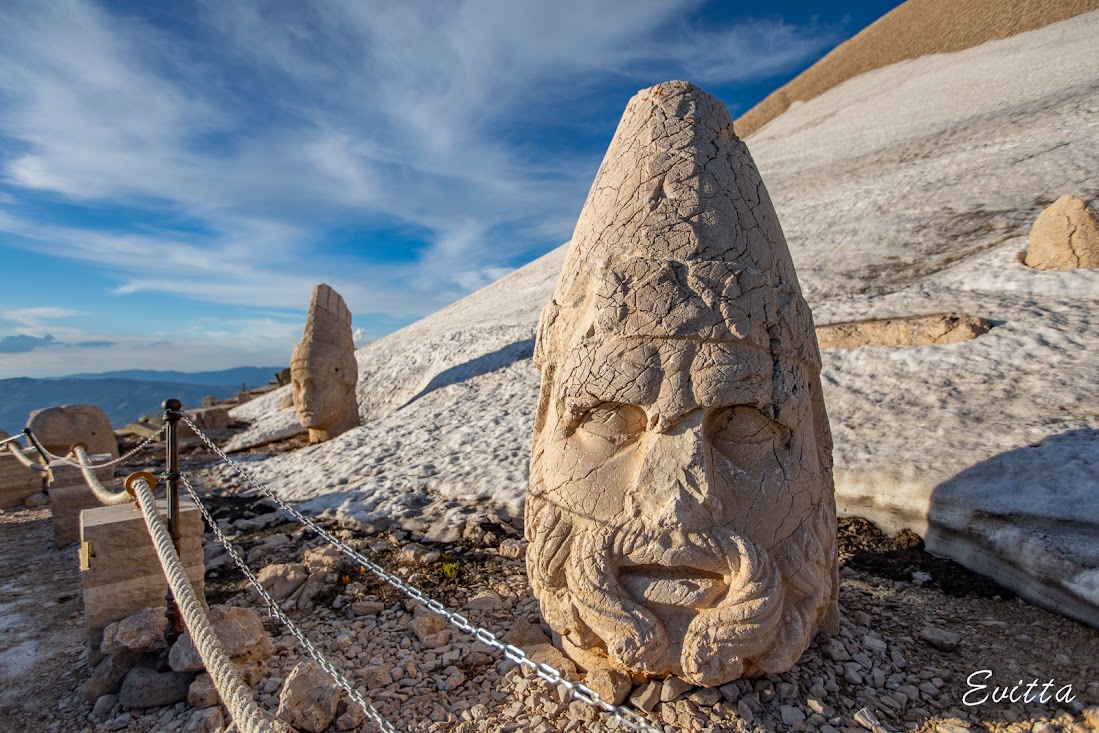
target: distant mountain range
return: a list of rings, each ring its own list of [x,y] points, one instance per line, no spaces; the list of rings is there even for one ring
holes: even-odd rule
[[[180,399],[186,407],[201,406],[203,397],[210,395],[223,399],[236,394],[242,387],[253,388],[269,383],[282,367],[242,367],[219,371],[190,373],[171,371],[133,370],[93,374],[82,374],[46,379],[18,378],[0,380],[0,428],[12,434],[21,432],[31,411],[54,405],[89,403],[100,407],[108,416],[115,427],[123,426],[143,415],[160,412],[162,400],[173,397]]]
[[[48,380],[53,382],[57,379],[93,380],[116,379],[135,380],[145,382],[178,383],[182,384],[216,386],[223,387],[229,385],[246,385],[246,388],[254,388],[269,383],[283,367],[239,367],[217,371],[193,372],[150,370],[127,370],[98,373],[80,373]]]

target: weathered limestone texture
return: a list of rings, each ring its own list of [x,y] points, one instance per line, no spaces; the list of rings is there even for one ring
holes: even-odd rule
[[[674,675],[701,685],[718,685],[739,677],[785,671],[799,658],[819,629],[838,630],[836,533],[830,433],[819,380],[820,359],[809,308],[803,300],[777,216],[746,146],[734,136],[728,112],[720,102],[687,82],[668,82],[638,93],[629,103],[582,210],[555,294],[542,313],[534,356],[543,381],[535,421],[526,520],[528,573],[544,617],[565,651],[585,668],[611,667],[650,677]]]
[[[80,536],[80,515],[83,510],[97,507],[101,505],[87,485],[81,469],[66,461],[52,461],[49,465],[51,479],[48,491],[51,508],[51,518],[55,548],[61,548],[76,542]],[[113,468],[108,466],[95,469],[94,472],[101,482],[110,487],[113,475]],[[88,455],[90,461],[94,463],[103,463],[111,459],[109,454]]]
[[[108,416],[99,408],[89,403],[48,407],[33,411],[28,418],[27,425],[47,450],[59,456],[67,455],[73,443],[82,443],[87,446],[87,454],[105,453],[116,459],[119,455],[117,441]]]
[[[935,314],[843,322],[818,326],[815,332],[820,349],[839,348],[858,348],[864,346],[891,346],[902,347],[954,343],[970,340],[986,333],[992,328],[992,323],[983,318],[955,313]]]
[[[351,325],[352,317],[342,297],[325,283],[314,287],[307,324],[303,336],[293,353],[290,367],[295,408],[301,425],[309,430],[309,443],[322,442],[358,426],[359,420],[355,389],[358,376]]]
[[[1094,212],[1083,199],[1071,195],[1067,195],[1060,198],[1044,210],[1035,221],[1029,236],[1029,244],[1024,262],[1032,268],[1064,270],[1099,267],[1099,223]]]
[[[101,644],[104,630],[110,623],[123,620],[144,609],[164,607],[167,584],[141,512],[132,503],[121,505],[88,509],[80,513],[81,573],[89,648],[89,665],[96,664],[102,657]],[[181,532],[180,556],[186,572],[200,600],[204,598],[204,562],[202,546],[203,525],[200,510],[187,499],[181,498],[180,528]],[[167,514],[166,500],[157,503],[162,516]]]
[[[25,500],[33,494],[43,491],[43,474],[31,470],[18,461],[7,446],[0,447],[0,509],[9,509],[22,506]],[[37,462],[41,460],[33,449],[22,452],[31,460]]]

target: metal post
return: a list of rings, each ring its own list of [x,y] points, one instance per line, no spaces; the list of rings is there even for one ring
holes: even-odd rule
[[[182,412],[182,402],[177,399],[167,399],[163,404],[166,423],[166,472],[165,477],[167,481],[168,527],[174,545],[178,554],[180,539],[179,516],[179,451],[178,428]]]
[[[182,412],[182,402],[176,398],[163,401],[164,415],[166,423],[166,470],[164,476],[167,486],[167,525],[177,556],[180,551],[180,531],[179,482],[180,478],[178,428]],[[166,608],[168,623],[167,635],[170,641],[182,632],[181,617],[171,590],[170,586],[166,595]]]
[[[33,433],[30,428],[26,428],[22,431],[27,437],[29,441],[39,455],[44,465],[48,467],[50,463],[50,460],[44,448]]]
[[[39,455],[45,470],[42,476],[42,493],[48,493],[48,488],[52,483],[54,478],[50,464],[50,460],[46,453],[44,448],[33,433],[29,427],[24,429],[23,432],[31,444]]]

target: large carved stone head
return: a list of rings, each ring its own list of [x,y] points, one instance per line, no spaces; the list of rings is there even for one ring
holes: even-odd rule
[[[313,291],[307,324],[301,340],[293,352],[290,369],[294,403],[300,423],[308,429],[310,443],[317,443],[336,436],[358,425],[359,421],[356,393],[358,371],[351,328],[351,315],[342,297],[327,284],[318,284]]]
[[[554,297],[543,311],[534,357],[543,377],[535,424],[526,518],[528,572],[544,616],[568,654],[585,667],[613,666],[646,676],[676,675],[702,685],[717,685],[744,675],[785,671],[798,659],[818,630],[837,625],[837,566],[830,434],[819,381],[820,361],[810,310],[803,299],[774,209],[745,145],[734,136],[730,117],[723,104],[686,82],[669,82],[640,92],[630,101],[583,208]]]

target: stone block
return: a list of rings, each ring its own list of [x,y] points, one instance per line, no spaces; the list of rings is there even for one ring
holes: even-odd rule
[[[44,489],[43,474],[33,471],[22,464],[17,459],[5,446],[0,449],[0,508],[5,510],[22,506],[24,501],[29,496]],[[33,450],[24,451],[24,455],[36,462],[40,460]]]
[[[99,506],[80,512],[81,572],[89,647],[89,664],[94,664],[102,656],[99,650],[104,628],[110,623],[122,620],[147,607],[163,606],[168,589],[161,565],[141,512],[131,504],[106,507]],[[200,511],[189,499],[181,498],[180,527],[180,556],[187,574],[201,601],[204,597],[204,563],[202,545],[203,526]],[[166,515],[166,500],[156,502],[160,513]]]
[[[51,506],[55,548],[62,548],[78,541],[80,534],[80,511],[100,506],[99,502],[87,486],[81,469],[65,461],[52,461],[49,466],[52,477],[48,491]],[[112,487],[113,467],[105,467],[95,470],[95,474],[105,486]],[[99,463],[110,460],[110,456],[105,453],[88,456],[93,463]]]

